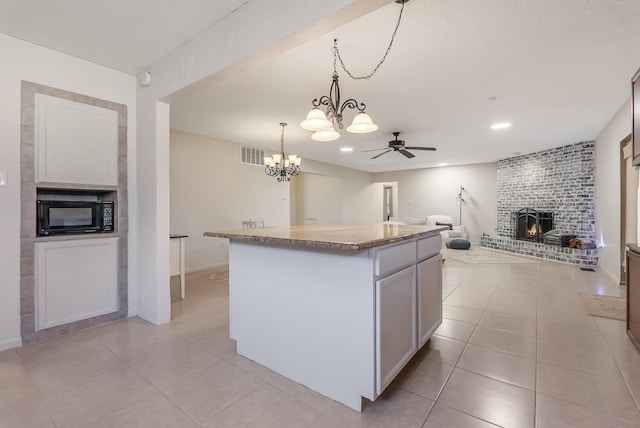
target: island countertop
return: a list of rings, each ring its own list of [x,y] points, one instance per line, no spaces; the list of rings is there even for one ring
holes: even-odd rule
[[[250,242],[276,245],[312,248],[319,248],[343,251],[359,251],[409,239],[432,236],[449,228],[441,226],[413,225],[379,224],[372,224],[368,225],[311,225],[283,227],[244,229],[224,231],[205,232],[204,236],[225,238]]]

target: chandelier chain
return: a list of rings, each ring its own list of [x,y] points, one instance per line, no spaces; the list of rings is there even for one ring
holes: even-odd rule
[[[280,143],[281,141],[280,147],[282,155],[284,156],[284,132],[285,126],[288,124],[284,123],[280,123],[281,128],[282,126],[281,134]]]
[[[377,71],[382,64],[383,64],[391,50],[394,41],[399,28],[403,12],[405,0],[401,3],[401,7],[396,25],[391,37],[389,44],[383,56],[374,68],[368,75],[358,76],[353,75],[347,68],[341,56],[337,43],[337,39],[334,39],[334,46],[333,50],[334,54],[334,74],[336,71],[336,65],[337,67],[336,59],[338,59],[340,63],[342,68],[348,76],[355,80],[366,80],[371,78]]]

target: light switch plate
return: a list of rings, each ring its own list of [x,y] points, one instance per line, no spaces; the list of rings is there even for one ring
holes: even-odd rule
[[[0,186],[7,186],[7,172],[3,170],[0,170]]]

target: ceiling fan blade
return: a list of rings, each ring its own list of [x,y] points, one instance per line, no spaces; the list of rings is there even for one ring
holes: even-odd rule
[[[406,157],[408,158],[412,158],[416,156],[406,150],[403,149],[397,150]]]
[[[386,150],[389,148],[387,147],[383,148],[379,148],[375,149],[364,150],[361,152],[368,152],[382,150]]]
[[[416,150],[437,151],[436,150],[436,148],[432,147],[405,147],[405,149]]]
[[[371,159],[375,159],[383,155],[392,151],[393,150],[388,150],[386,151],[381,153],[371,158]]]

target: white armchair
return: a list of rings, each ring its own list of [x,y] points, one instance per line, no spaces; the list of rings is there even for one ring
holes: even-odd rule
[[[452,217],[444,215],[431,215],[426,217],[426,224],[435,226],[438,225],[446,225],[450,226],[450,230],[446,230],[441,232],[443,242],[443,246],[444,245],[454,239],[464,239],[469,240],[469,233],[465,225],[455,226],[453,224],[454,222]]]

